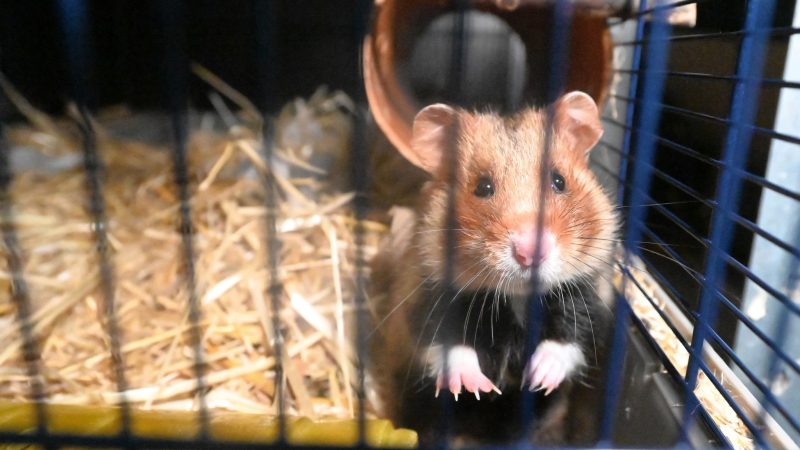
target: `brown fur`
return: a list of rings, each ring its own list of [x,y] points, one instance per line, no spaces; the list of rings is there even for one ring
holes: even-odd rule
[[[456,218],[461,229],[456,234],[456,256],[454,272],[460,285],[478,272],[468,267],[476,260],[483,260],[488,264],[496,264],[507,251],[508,231],[527,223],[537,223],[541,193],[540,167],[543,155],[547,115],[544,110],[529,110],[507,120],[493,114],[470,114],[462,119],[458,141],[458,153],[456,200]],[[554,194],[547,182],[546,188],[543,224],[553,230],[564,258],[569,263],[559,281],[566,281],[588,271],[586,264],[594,265],[597,260],[606,261],[611,249],[610,241],[582,241],[576,237],[591,236],[600,239],[613,239],[616,228],[616,218],[607,197],[589,169],[585,153],[580,149],[572,149],[565,145],[566,139],[556,131],[549,155],[552,165],[566,180],[567,191],[562,194]],[[425,186],[420,227],[424,230],[440,230],[446,227],[447,180],[435,179]],[[415,243],[427,273],[441,272],[445,233],[420,233]],[[496,194],[488,199],[476,198],[472,193],[478,178],[485,174],[493,174]],[[497,286],[499,275],[483,282],[488,287]],[[517,288],[521,292],[528,280],[520,279]]]

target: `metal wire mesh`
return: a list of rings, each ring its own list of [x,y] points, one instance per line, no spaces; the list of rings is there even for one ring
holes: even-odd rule
[[[796,380],[800,372],[796,347],[787,345],[798,316],[798,237],[788,240],[741,206],[747,189],[780,194],[795,212],[800,195],[796,187],[772,180],[763,168],[752,169],[751,150],[755,139],[799,145],[800,133],[788,133],[758,119],[765,90],[798,90],[800,82],[763,72],[772,44],[791,39],[800,29],[774,18],[788,2],[753,0],[746,2],[740,29],[676,32],[669,22],[670,13],[682,6],[695,6],[707,14],[719,13],[722,3],[710,1],[641,2],[622,19],[608,19],[610,29],[633,29],[614,46],[629,52],[628,66],[611,68],[613,74],[626,80],[627,92],[612,91],[609,102],[624,108],[624,116],[605,114],[602,122],[621,133],[619,142],[601,141],[599,148],[619,161],[619,167],[610,167],[595,157],[595,167],[618,185],[616,197],[625,218],[622,242],[627,252],[623,260],[613,262],[622,280],[615,290],[616,305],[598,446],[615,446],[625,380],[631,335],[641,335],[680,391],[679,442],[696,446],[697,421],[708,427],[714,446],[734,447],[697,395],[698,379],[707,379],[746,427],[756,446],[778,447],[800,436],[799,412],[776,387],[780,377]],[[69,69],[69,97],[77,103],[89,210],[99,266],[103,311],[122,414],[122,426],[117,436],[81,436],[50,433],[39,349],[31,321],[31,303],[25,281],[24,258],[18,242],[10,186],[13,176],[5,143],[0,154],[0,206],[3,240],[17,325],[24,341],[23,351],[38,423],[34,433],[0,432],[0,442],[41,444],[49,448],[77,445],[95,447],[242,447],[246,444],[218,441],[209,431],[214,412],[208,408],[201,321],[204,314],[197,293],[195,235],[191,220],[191,187],[187,166],[187,106],[189,102],[186,11],[183,1],[155,2],[149,5],[159,37],[162,108],[169,113],[173,137],[171,149],[181,247],[188,296],[186,308],[193,351],[199,434],[180,440],[143,438],[132,434],[121,332],[116,320],[115,269],[109,256],[108,223],[103,196],[103,166],[90,116],[95,101],[89,75],[97,60],[91,51],[88,1],[64,0],[57,4]],[[363,251],[363,223],[370,209],[368,194],[369,178],[365,111],[359,110],[355,116],[350,179],[355,195],[356,334],[359,446],[365,446],[365,368],[368,328],[366,311],[367,257]],[[271,170],[262,177],[265,195],[267,259],[264,264],[272,279],[269,289],[280,437],[272,447],[287,447],[283,361],[286,350],[281,334],[279,307],[283,288],[277,275],[281,246],[276,225],[277,210],[276,185]],[[276,44],[280,31],[278,11],[273,2],[255,1],[251,25],[257,50],[257,105],[265,118],[277,110],[281,77],[292,76],[283,72]],[[568,44],[577,5],[561,0],[550,9],[549,64],[546,80],[546,103],[553,103],[563,91],[570,57]],[[735,73],[709,73],[673,67],[677,45],[690,45],[725,39],[737,40]],[[455,1],[446,97],[460,103],[472,36],[464,15],[477,6],[467,1]],[[769,281],[734,249],[738,233],[762,238],[789,257],[788,280],[781,286]],[[711,113],[668,98],[671,81],[723,83],[731,91],[725,113]],[[674,367],[642,318],[630,306],[628,296],[637,290],[657,311],[689,356],[685,371]],[[734,274],[785,308],[772,329],[764,329],[744,308],[743,294],[725,284]],[[673,118],[723,127],[722,152],[700,150],[665,132]],[[727,329],[748,329],[769,353],[765,377],[749,365]],[[715,187],[703,190],[658,158],[665,153],[701,166]],[[634,272],[639,261],[692,326],[690,335]],[[723,374],[712,352],[737,370],[745,383],[758,401],[756,409],[744,402]],[[373,12],[369,1],[349,3],[355,17],[352,46],[359,48]],[[542,309],[536,295],[528,299],[528,355],[540,340]],[[456,242],[452,231],[446,235],[444,287],[455,298],[453,254]],[[262,125],[261,156],[266,166],[273,162],[274,121],[266,119]],[[679,230],[699,250],[698,257],[688,261],[664,226]],[[707,230],[701,230],[689,212],[673,205],[687,202],[707,209]],[[522,397],[523,425],[531,422],[537,395],[528,392]],[[452,398],[440,398],[446,416],[438,431],[445,437],[451,432]],[[447,230],[457,229],[453,189],[458,180],[450,179]],[[546,190],[551,139],[548,130],[539,171]],[[665,183],[689,200],[663,201],[659,189]],[[446,162],[454,166],[458,158],[458,147],[452,144]],[[352,95],[358,105],[367,103],[361,86]],[[448,344],[442,348],[446,380]],[[678,265],[685,273],[676,276],[668,264]],[[798,217],[787,217],[800,230]],[[688,279],[694,288],[681,286]],[[357,67],[343,67],[357,73]]]

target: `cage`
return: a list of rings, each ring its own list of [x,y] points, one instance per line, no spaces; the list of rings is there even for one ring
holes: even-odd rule
[[[0,272],[0,445],[10,448],[381,447],[492,445],[496,446],[797,448],[800,440],[797,337],[800,246],[800,136],[794,102],[798,87],[798,7],[791,0],[452,0],[152,2],[63,0],[0,3],[0,219],[3,239]],[[416,114],[437,101],[504,117],[529,107],[542,108],[545,129],[559,120],[552,106],[566,91],[585,91],[599,106],[603,135],[589,155],[589,165],[621,218],[611,260],[583,262],[607,268],[608,329],[603,353],[585,386],[575,382],[556,442],[531,441],[525,431],[548,426],[536,413],[549,397],[512,386],[478,400],[448,395],[431,400],[441,417],[424,408],[408,410],[431,425],[426,432],[413,420],[386,421],[372,375],[370,346],[385,318],[375,312],[373,261],[395,237],[401,208],[416,205],[429,174],[408,162]],[[537,349],[548,312],[528,294],[520,352]],[[476,430],[492,427],[490,441],[464,439],[460,410],[478,409]],[[444,268],[453,266],[454,238],[445,236]],[[545,161],[556,149],[545,131],[540,150]],[[393,270],[405,270],[399,255],[390,253]],[[445,270],[443,286],[457,276]],[[386,347],[390,359],[401,351]]]

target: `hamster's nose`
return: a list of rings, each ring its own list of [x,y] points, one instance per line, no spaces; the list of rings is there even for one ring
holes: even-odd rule
[[[552,232],[546,229],[542,231],[538,249],[536,248],[537,240],[537,233],[534,226],[526,226],[510,233],[513,256],[523,269],[534,265],[539,266],[545,261],[555,245],[555,238]]]

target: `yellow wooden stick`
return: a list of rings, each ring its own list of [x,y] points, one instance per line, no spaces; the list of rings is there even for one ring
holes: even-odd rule
[[[49,432],[53,433],[92,436],[113,436],[121,431],[121,417],[119,408],[98,406],[60,405],[46,405]],[[252,414],[225,412],[213,412],[210,422],[210,432],[213,439],[229,442],[258,443],[270,443],[276,440],[278,431],[275,417]],[[131,409],[131,430],[133,435],[144,438],[193,439],[200,429],[197,412],[178,411],[141,410]],[[325,445],[348,446],[356,444],[358,433],[358,422],[354,420],[313,421],[307,418],[290,417],[287,421],[287,439],[289,443],[300,445]],[[406,429],[395,429],[388,420],[367,420],[366,425],[366,439],[368,444],[375,447],[414,448],[417,444],[417,433]],[[29,403],[0,402],[0,432],[31,433],[36,429],[35,406]],[[19,447],[0,444],[0,450]]]

